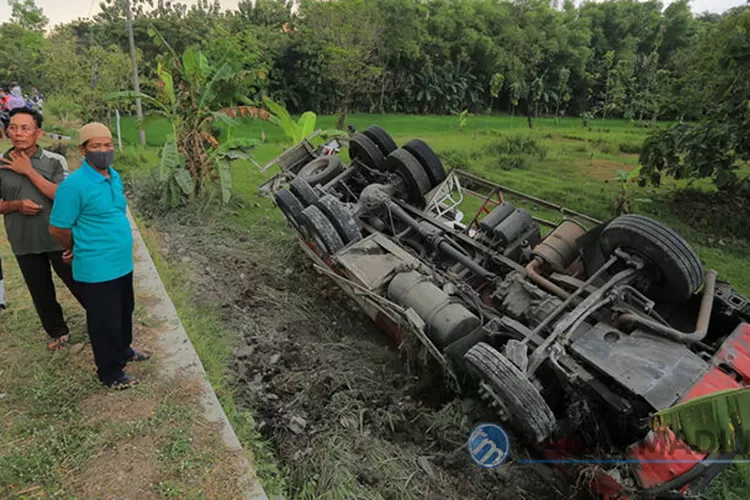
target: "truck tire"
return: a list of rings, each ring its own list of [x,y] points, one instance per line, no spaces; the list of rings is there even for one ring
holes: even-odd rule
[[[302,203],[304,207],[314,204],[319,198],[319,196],[307,181],[299,177],[297,177],[290,182],[289,189],[298,199]]]
[[[347,207],[332,195],[329,194],[321,198],[314,204],[328,219],[333,225],[345,246],[353,241],[358,241],[362,238],[361,233],[355,219]]]
[[[282,189],[275,194],[274,197],[276,204],[295,229],[300,230],[300,216],[305,207],[303,205],[293,193],[286,189]]]
[[[528,439],[534,443],[539,443],[550,437],[556,429],[557,425],[554,414],[541,395],[521,370],[487,343],[480,342],[471,348],[464,356],[468,371],[476,377],[488,384],[501,401],[513,425]]]
[[[364,130],[363,134],[372,140],[378,147],[385,157],[398,148],[396,143],[387,131],[376,125],[372,125]]]
[[[628,213],[615,219],[605,227],[600,237],[600,243],[605,255],[611,255],[618,248],[644,258],[651,269],[654,278],[645,293],[654,300],[677,302],[685,301],[697,291],[703,281],[703,269],[699,258],[690,245],[674,230],[648,217]]]
[[[358,160],[366,166],[379,171],[383,171],[385,163],[385,156],[375,143],[370,138],[363,134],[359,134],[351,139],[349,145],[349,153],[351,161]]]
[[[404,149],[397,149],[390,154],[386,161],[386,168],[390,171],[397,173],[406,183],[408,200],[420,206],[424,206],[424,194],[428,192],[431,188],[430,180],[425,170],[416,158],[410,153]]]
[[[421,164],[427,173],[430,179],[432,187],[435,187],[446,179],[446,173],[441,161],[431,148],[423,141],[419,139],[413,139],[402,147],[413,155]]]
[[[298,176],[306,181],[310,186],[314,186],[318,184],[323,184],[331,180],[343,171],[344,167],[339,157],[333,156],[323,156],[308,163],[299,171]]]
[[[318,207],[311,205],[304,209],[300,217],[302,223],[314,241],[321,251],[330,255],[334,254],[343,248],[344,244],[334,226]]]

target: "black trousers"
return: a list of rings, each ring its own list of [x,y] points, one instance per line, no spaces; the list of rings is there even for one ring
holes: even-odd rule
[[[68,334],[70,330],[63,317],[63,311],[57,299],[51,269],[52,268],[80,303],[84,304],[80,288],[74,280],[72,273],[72,266],[63,262],[62,257],[63,251],[15,256],[43,327],[50,337],[58,338]]]
[[[4,306],[6,302],[5,301],[5,291],[3,277],[2,264],[2,260],[0,257],[0,306]]]
[[[134,304],[133,273],[111,281],[99,283],[78,283],[82,291],[87,314],[88,329],[93,351],[99,379],[106,384],[110,384],[122,376],[127,360],[134,354],[131,348]]]

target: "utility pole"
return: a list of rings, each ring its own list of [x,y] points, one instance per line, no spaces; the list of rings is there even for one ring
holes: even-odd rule
[[[133,76],[133,86],[135,92],[140,92],[139,78],[138,73],[137,61],[132,22],[132,15],[130,5],[130,0],[124,0],[124,5],[128,34]],[[145,131],[142,126],[143,122],[143,115],[142,102],[140,97],[136,97],[136,112],[138,123],[139,137],[141,146],[146,146],[146,140]]]

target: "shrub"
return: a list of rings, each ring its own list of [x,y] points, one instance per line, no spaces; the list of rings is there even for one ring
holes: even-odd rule
[[[470,162],[472,158],[469,153],[454,150],[450,150],[438,154],[446,168],[454,169],[466,170],[470,169]]]
[[[59,126],[65,129],[78,129],[83,125],[79,117],[83,116],[85,111],[78,99],[70,96],[60,95],[51,95],[45,98],[43,111],[47,122],[45,125],[46,130],[52,131],[49,123],[49,119],[53,120]]]
[[[515,136],[511,137],[504,137],[487,145],[484,149],[485,153],[496,156],[511,155],[523,155],[532,156],[542,160],[546,157],[547,151],[545,147],[537,143],[536,140],[528,136]]]
[[[524,155],[502,155],[498,160],[498,165],[505,170],[520,169],[524,169],[528,168],[530,164],[529,157]]]
[[[620,143],[618,147],[619,151],[626,154],[640,154],[642,149],[642,144],[624,143]]]

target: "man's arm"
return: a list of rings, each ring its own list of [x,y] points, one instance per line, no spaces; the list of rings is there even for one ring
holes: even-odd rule
[[[11,152],[11,160],[1,158],[5,168],[11,170],[21,175],[25,175],[41,193],[50,200],[54,200],[57,189],[57,184],[46,179],[33,168],[30,157],[25,153],[19,153]],[[62,166],[59,166],[59,169],[62,173]]]
[[[82,203],[80,195],[76,188],[66,181],[62,183],[57,191],[57,195],[50,215],[49,232],[51,236],[57,240],[66,251],[73,248],[73,241],[71,228],[74,226],[80,214],[82,207]]]
[[[70,229],[64,229],[51,225],[49,227],[49,232],[61,245],[65,250],[69,250],[73,247],[73,243],[72,232]]]
[[[50,181],[45,178],[35,170],[31,168],[31,171],[26,174],[27,177],[40,192],[46,197],[54,201],[58,185]]]
[[[3,215],[19,211],[20,207],[20,201],[16,200],[17,201],[4,201],[0,200],[0,214],[4,214]]]
[[[4,201],[0,200],[0,214],[4,215],[15,212],[20,212],[24,215],[35,215],[41,211],[43,207],[30,200],[24,200]]]

